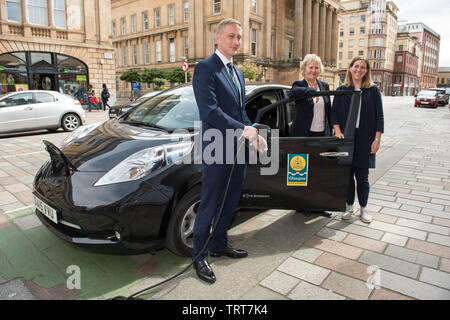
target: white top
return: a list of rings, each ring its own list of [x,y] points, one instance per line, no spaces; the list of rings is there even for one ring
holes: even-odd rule
[[[323,97],[313,97],[314,105],[314,114],[311,126],[310,131],[315,132],[324,132],[325,130],[325,105]],[[317,89],[318,92],[321,89]]]

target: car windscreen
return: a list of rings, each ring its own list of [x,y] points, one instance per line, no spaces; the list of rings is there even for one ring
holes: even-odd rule
[[[430,97],[434,97],[436,96],[436,92],[434,91],[422,91],[417,95],[421,96]]]
[[[173,89],[151,98],[134,109],[128,114],[121,118],[119,122],[139,123],[163,127],[171,131],[178,129],[194,129],[194,122],[199,121],[199,113],[192,87],[190,86]]]

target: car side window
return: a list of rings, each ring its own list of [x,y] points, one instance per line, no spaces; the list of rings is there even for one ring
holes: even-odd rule
[[[254,123],[256,118],[257,112],[260,109],[274,103],[278,101],[275,91],[267,91],[257,95],[247,103],[246,107],[246,111],[249,118],[252,123]],[[273,129],[279,127],[280,123],[279,108],[276,108],[265,113],[258,123],[267,125]]]
[[[17,106],[21,105],[32,104],[33,102],[32,94],[30,93],[20,93],[8,97],[1,101],[4,102],[7,107],[12,106]]]
[[[43,103],[54,102],[55,100],[55,99],[51,94],[47,93],[36,93],[36,103]]]

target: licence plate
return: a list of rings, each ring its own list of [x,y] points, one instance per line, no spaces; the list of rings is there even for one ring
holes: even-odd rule
[[[428,102],[422,101],[421,100],[421,104],[428,104]]]
[[[38,198],[33,194],[33,202],[37,209],[48,218],[54,222],[54,223],[58,223],[57,212],[57,210],[56,210]]]

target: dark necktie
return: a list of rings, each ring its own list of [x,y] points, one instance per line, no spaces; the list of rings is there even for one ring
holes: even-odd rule
[[[234,76],[233,67],[232,63],[230,61],[227,65],[229,70],[229,73],[235,88],[238,94],[239,97],[239,87]]]

